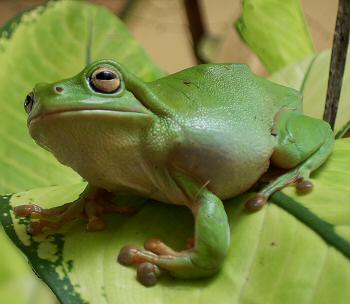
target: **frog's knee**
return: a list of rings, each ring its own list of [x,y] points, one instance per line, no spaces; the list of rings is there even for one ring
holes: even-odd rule
[[[278,116],[278,118],[275,123],[274,129],[274,133],[276,137],[276,144],[271,159],[272,163],[277,166],[286,169],[293,168],[305,160],[321,147],[330,128],[328,124],[318,119],[306,116],[301,113],[295,112],[284,112]]]

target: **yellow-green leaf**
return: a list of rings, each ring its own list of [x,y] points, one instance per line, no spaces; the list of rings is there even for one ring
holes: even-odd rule
[[[242,14],[236,23],[236,28],[241,37],[246,43],[260,59],[267,69],[271,72],[278,70],[289,64],[297,62],[313,54],[314,50],[312,40],[303,12],[301,5],[300,0],[243,0],[242,5]]]

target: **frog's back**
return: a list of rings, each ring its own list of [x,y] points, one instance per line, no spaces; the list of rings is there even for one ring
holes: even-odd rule
[[[266,116],[270,118],[271,112],[276,112],[281,108],[285,107],[293,110],[302,111],[302,97],[300,93],[293,89],[279,85],[253,74],[247,65],[241,64],[203,64],[183,70],[179,72],[149,83],[150,89],[157,95],[169,112],[182,118],[187,117],[192,115],[197,116],[199,111],[205,109],[215,115],[220,108],[224,108],[226,114],[230,117],[243,118],[247,112],[250,117],[256,114],[262,117]],[[224,114],[220,112],[220,117]]]
[[[301,95],[296,91],[273,83],[254,75],[246,65],[236,64],[208,64],[191,68],[158,80],[149,84],[150,88],[166,108],[169,117],[181,126],[180,143],[176,144],[170,158],[175,166],[180,168],[204,183],[209,182],[208,188],[223,199],[234,196],[246,190],[255,183],[260,176],[268,169],[270,157],[273,151],[274,141],[271,131],[275,114],[282,108],[288,108],[292,110],[301,110]]]

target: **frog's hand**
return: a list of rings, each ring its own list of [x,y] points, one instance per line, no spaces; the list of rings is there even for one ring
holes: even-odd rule
[[[146,250],[131,246],[125,246],[119,253],[118,260],[121,264],[128,265],[138,264],[138,278],[140,282],[147,286],[154,285],[161,270],[168,271],[172,276],[180,278],[198,278],[210,276],[218,271],[223,262],[228,250],[230,242],[228,219],[221,200],[211,192],[184,176],[180,175],[175,175],[174,179],[179,188],[186,197],[186,205],[192,210],[195,220],[195,236],[194,245],[191,249],[179,252],[174,251],[159,240],[150,240],[145,243]]]
[[[334,142],[334,135],[330,127],[326,122],[313,118],[309,117],[297,112],[282,112],[277,115],[275,126],[273,131],[277,138],[277,144],[274,150],[271,160],[274,165],[286,169],[291,169],[290,171],[282,175],[262,189],[255,197],[246,202],[247,209],[254,211],[260,209],[267,201],[270,195],[279,190],[294,183],[299,191],[308,191],[312,189],[312,184],[308,179],[311,172],[315,170],[324,163],[333,150]]]
[[[87,231],[99,231],[104,229],[106,225],[105,224],[101,217],[103,213],[110,213],[114,212],[119,213],[129,214],[133,212],[132,207],[124,206],[119,206],[110,201],[114,195],[106,190],[88,185],[78,199],[73,202],[57,207],[49,209],[44,209],[36,205],[21,205],[14,208],[15,215],[19,217],[28,217],[34,220],[27,227],[27,232],[30,234],[35,235],[40,233],[47,229],[52,230],[57,230],[67,223],[82,218],[86,218],[88,222],[86,228]]]

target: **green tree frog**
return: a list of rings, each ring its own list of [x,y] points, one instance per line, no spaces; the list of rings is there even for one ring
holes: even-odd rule
[[[192,246],[180,252],[174,250],[158,239],[152,239],[145,242],[144,247],[126,246],[120,250],[118,259],[121,264],[137,266],[138,280],[146,286],[155,284],[159,275],[164,271],[175,277],[189,279],[210,276],[217,272],[222,265],[230,245],[229,225],[222,201],[236,196],[250,189],[268,169],[271,164],[286,171],[268,184],[245,204],[249,210],[258,210],[266,203],[270,195],[288,185],[294,184],[300,191],[312,190],[309,174],[323,164],[332,151],[334,143],[333,131],[326,122],[302,114],[302,96],[298,91],[271,82],[253,74],[245,64],[206,64],[193,67],[148,83],[142,81],[119,64],[111,60],[100,60],[90,64],[74,77],[51,84],[38,84],[25,100],[25,109],[28,114],[28,128],[33,139],[42,147],[52,152],[61,163],[71,167],[89,183],[77,201],[51,209],[44,209],[36,205],[19,205],[14,211],[17,216],[36,218],[28,227],[28,233],[37,234],[44,230],[57,229],[67,222],[83,216],[87,219],[87,231],[97,231],[106,228],[101,215],[108,212],[130,213],[130,209],[111,202],[112,196],[125,193],[154,199],[166,203],[187,206],[193,213],[195,224],[195,233]]]

